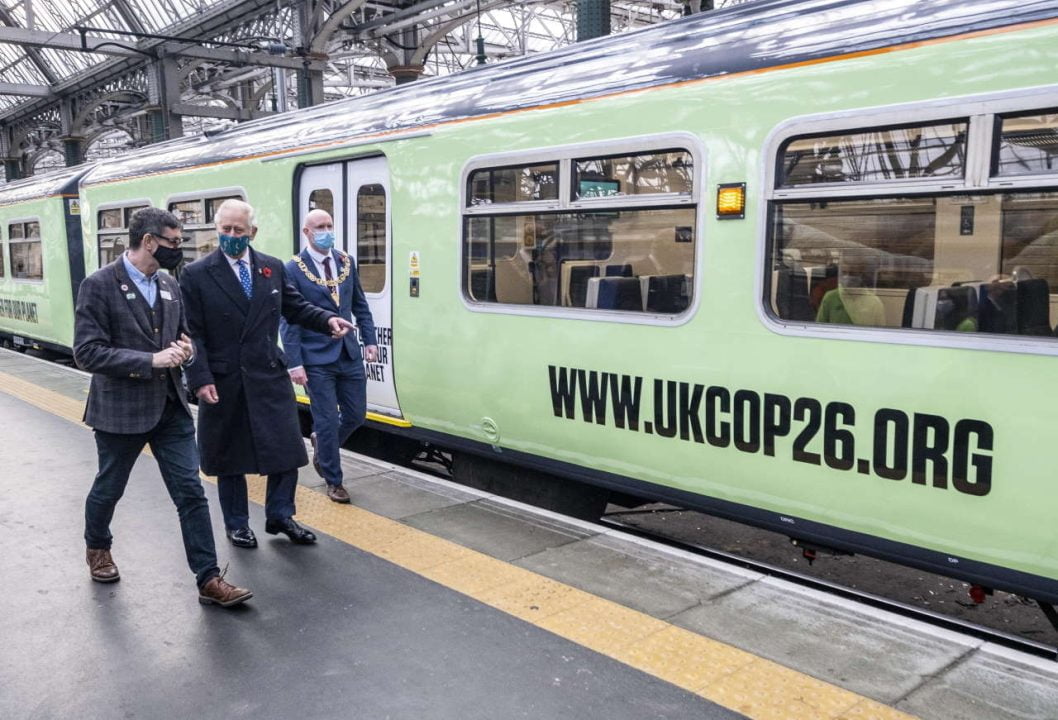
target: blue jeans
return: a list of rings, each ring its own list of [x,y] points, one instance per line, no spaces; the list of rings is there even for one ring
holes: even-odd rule
[[[89,549],[111,549],[110,524],[117,504],[124,492],[132,469],[144,446],[149,444],[171,499],[177,507],[187,561],[200,587],[219,572],[208,505],[199,475],[199,460],[193,421],[179,402],[169,400],[157,425],[148,432],[140,434],[123,434],[95,431],[99,468],[85,505],[85,541]]]
[[[347,352],[343,350],[337,361],[324,365],[305,365],[308,382],[308,390],[314,430],[317,437],[318,459],[321,471],[327,483],[333,485],[341,485],[343,480],[340,460],[339,449],[364,422],[366,411],[366,376],[362,360],[350,358]]]
[[[218,495],[226,529],[232,531],[249,526],[249,513],[245,475],[218,475]],[[267,475],[265,514],[267,520],[284,521],[295,515],[295,497],[298,475],[297,469]]]

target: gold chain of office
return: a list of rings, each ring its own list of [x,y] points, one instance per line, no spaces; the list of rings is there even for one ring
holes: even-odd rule
[[[348,256],[343,256],[341,259],[343,264],[339,276],[335,279],[329,280],[320,278],[310,271],[303,260],[300,256],[294,256],[293,260],[306,276],[311,281],[323,287],[331,288],[331,294],[337,294],[337,289],[348,277],[351,271],[352,263]]]

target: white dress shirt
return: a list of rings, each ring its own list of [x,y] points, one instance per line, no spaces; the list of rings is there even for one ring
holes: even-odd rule
[[[251,275],[251,281],[252,279],[252,264],[249,255],[249,246],[240,257],[233,258],[222,252],[222,253],[232,269],[237,279],[241,280],[239,270],[238,261],[241,260],[245,261],[247,270]]]
[[[323,263],[324,259],[331,258],[330,267],[331,279],[337,278],[337,268],[334,260],[329,251],[325,254],[319,253],[308,243],[306,250],[316,266],[316,274],[321,279],[326,279],[327,275]]]

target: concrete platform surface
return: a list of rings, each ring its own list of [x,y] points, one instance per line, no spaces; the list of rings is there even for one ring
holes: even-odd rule
[[[82,503],[96,466],[91,433],[76,426],[88,381],[81,373],[0,351],[0,420],[8,430],[0,454],[6,467],[0,516],[0,535],[18,591],[0,620],[0,667],[0,717],[65,717],[59,697],[85,696],[100,717],[183,717],[185,709],[220,708],[204,716],[280,717],[273,710],[296,708],[303,717],[579,717],[922,718],[929,720],[1058,720],[1058,664],[555,514],[370,459],[343,455],[352,507],[327,501],[310,467],[301,472],[297,518],[321,532],[321,545],[307,549],[268,539],[256,553],[228,548],[218,527],[218,548],[231,562],[231,576],[257,592],[248,611],[227,614],[196,605],[175,518],[152,460],[141,459],[114,524],[115,551],[124,579],[112,588],[88,583],[81,553]],[[215,523],[220,523],[214,487],[207,486]],[[252,525],[263,539],[263,522],[255,505]],[[251,498],[263,498],[260,480],[251,480]],[[93,674],[99,666],[109,668],[103,680]]]

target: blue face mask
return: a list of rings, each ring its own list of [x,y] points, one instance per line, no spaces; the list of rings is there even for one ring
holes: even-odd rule
[[[335,239],[334,233],[331,231],[315,231],[313,235],[313,241],[316,246],[325,250],[329,250],[334,247]]]
[[[250,236],[246,235],[242,236],[234,236],[219,234],[219,244],[222,251],[227,255],[234,258],[241,256],[248,246],[250,241]]]

